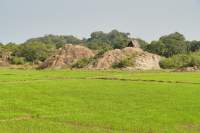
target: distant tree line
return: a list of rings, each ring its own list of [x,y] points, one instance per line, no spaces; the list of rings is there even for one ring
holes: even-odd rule
[[[187,41],[183,35],[178,32],[163,36],[159,38],[159,40],[148,43],[144,40],[135,38],[131,38],[129,33],[120,32],[116,30],[113,30],[108,33],[105,33],[101,31],[93,32],[89,38],[80,39],[76,37],[72,36],[67,36],[47,35],[43,37],[33,38],[28,40],[22,44],[18,44],[12,43],[4,44],[0,43],[0,58],[2,54],[10,52],[11,54],[11,63],[16,64],[23,64],[27,62],[32,63],[36,63],[44,61],[47,58],[57,49],[61,48],[66,44],[79,44],[84,45],[89,48],[95,50],[99,51],[99,53],[103,53],[108,50],[115,49],[121,49],[127,46],[130,41],[136,39],[140,44],[142,49],[146,51],[160,55],[164,57],[169,58],[181,54],[189,54],[193,52],[197,52],[200,48],[200,41]]]
[[[194,52],[198,51],[200,48],[200,41],[187,41],[183,35],[177,32],[176,33],[168,34],[170,35],[163,36],[157,41],[153,41],[148,45],[146,45],[145,50],[150,52],[153,53],[166,57],[170,57],[174,55],[187,53]]]

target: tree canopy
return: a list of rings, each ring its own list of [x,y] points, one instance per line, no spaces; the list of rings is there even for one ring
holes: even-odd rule
[[[50,45],[51,44],[46,44],[39,42],[32,42],[24,44],[23,44],[18,47],[13,53],[12,55],[18,57],[23,57],[26,61],[30,62],[43,61],[49,57],[54,50],[55,49],[54,46]]]
[[[157,41],[152,41],[151,44],[150,44],[146,46],[146,50],[153,53],[161,55],[161,56],[170,57],[177,54],[186,53],[187,51],[187,43],[185,37],[181,34],[177,32],[171,34],[164,36],[163,36]]]
[[[40,43],[53,45],[57,48],[59,48],[63,46],[65,44],[78,44],[82,43],[82,40],[79,39],[73,36],[67,36],[59,35],[61,36],[55,35],[45,35],[47,36],[36,38],[30,39],[25,42],[26,43],[28,44],[33,43]]]
[[[130,41],[129,34],[130,33],[126,33],[120,32],[116,30],[112,30],[111,32],[107,33],[105,33],[101,31],[99,31],[91,33],[91,37],[85,41],[86,44],[89,48],[98,50],[101,49],[115,49],[119,48],[120,49],[126,47],[129,41]]]
[[[189,41],[187,42],[188,46],[188,51],[191,52],[195,52],[199,50],[200,50],[200,41],[190,41],[192,42]]]

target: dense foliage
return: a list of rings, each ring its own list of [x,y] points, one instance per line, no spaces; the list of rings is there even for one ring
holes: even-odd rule
[[[25,64],[25,59],[23,57],[19,57],[13,56],[10,61],[12,63],[10,64],[20,65]]]
[[[31,43],[41,43],[46,44],[50,45],[48,44],[55,46],[56,48],[60,48],[61,47],[65,44],[78,44],[82,43],[82,40],[79,39],[73,36],[61,36],[51,35],[47,35],[47,36],[36,38],[30,39],[25,42],[26,43],[30,44]]]
[[[23,44],[19,46],[18,47],[13,53],[12,55],[16,57],[23,57],[26,61],[31,62],[37,63],[39,61],[43,61],[48,58],[55,49],[54,46],[53,46],[49,44],[39,43],[33,42],[31,43]]]
[[[73,36],[67,36],[47,35],[43,37],[40,37],[27,40],[24,44],[18,44],[12,43],[4,44],[0,43],[0,59],[4,54],[11,55],[10,62],[13,64],[23,64],[27,62],[36,63],[43,61],[47,58],[57,49],[61,47],[65,44],[83,44],[88,47],[99,52],[94,58],[99,58],[107,51],[113,49],[120,49],[126,47],[130,41],[136,39],[139,43],[141,48],[146,51],[160,55],[169,59],[164,59],[160,64],[165,68],[173,68],[183,66],[189,62],[191,64],[190,60],[197,61],[200,56],[191,56],[193,52],[200,50],[200,41],[187,41],[183,35],[177,32],[167,35],[160,37],[158,41],[153,41],[149,44],[145,41],[141,39],[129,38],[130,34],[128,33],[120,32],[116,30],[112,30],[111,32],[105,33],[101,31],[93,32],[89,38],[85,39],[79,39]],[[88,61],[83,59],[77,63],[77,67],[81,67],[82,65],[87,64]],[[115,65],[119,67],[127,65],[127,61],[123,61]],[[179,61],[179,63],[172,61]]]
[[[187,44],[185,38],[182,34],[175,32],[177,33],[175,33],[161,37],[158,41],[154,41],[149,45],[146,46],[146,50],[153,53],[161,55],[161,56],[170,57],[177,54],[186,53],[187,51]]]
[[[183,54],[175,55],[169,58],[165,58],[160,61],[160,66],[165,69],[177,68],[184,67],[191,67],[200,66],[200,52],[194,52],[196,53],[187,54]]]
[[[200,41],[193,41],[189,42],[189,40],[187,43],[188,47],[187,48],[189,49],[186,49],[190,52],[194,52],[200,50]]]
[[[133,56],[128,56],[124,58],[118,62],[113,64],[112,67],[115,68],[125,68],[130,66],[134,66],[135,65],[134,62],[135,55],[131,55]]]
[[[111,32],[107,33],[101,32],[103,31],[95,32],[92,33],[90,38],[86,40],[86,44],[89,48],[97,50],[104,49],[108,50],[109,49],[114,49],[118,48],[120,49],[126,47],[129,41],[130,41],[129,34],[130,33],[126,33],[120,32],[116,30],[112,30]]]
[[[79,60],[71,66],[73,67],[71,68],[83,68],[89,64],[93,59],[91,58],[83,58]]]

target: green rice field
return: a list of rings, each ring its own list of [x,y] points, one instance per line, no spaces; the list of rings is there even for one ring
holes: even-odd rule
[[[184,73],[156,71],[138,72],[116,71],[70,70],[46,70],[42,71],[32,70],[23,70],[0,68],[0,133],[200,133],[200,73],[196,72],[190,73]]]

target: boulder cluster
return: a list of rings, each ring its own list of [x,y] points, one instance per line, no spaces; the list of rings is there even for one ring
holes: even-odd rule
[[[69,68],[75,63],[80,60],[84,58],[94,58],[94,60],[93,60],[85,66],[83,67],[90,69],[109,69],[113,68],[113,65],[119,63],[128,58],[131,65],[127,66],[126,65],[126,69],[141,70],[153,70],[160,69],[159,63],[160,59],[160,56],[146,52],[141,49],[137,46],[138,47],[132,47],[130,46],[123,49],[116,49],[105,52],[103,55],[97,58],[96,57],[97,52],[89,49],[83,46],[79,45],[66,44],[63,48],[61,48],[52,56],[39,66],[40,69],[51,68]]]

